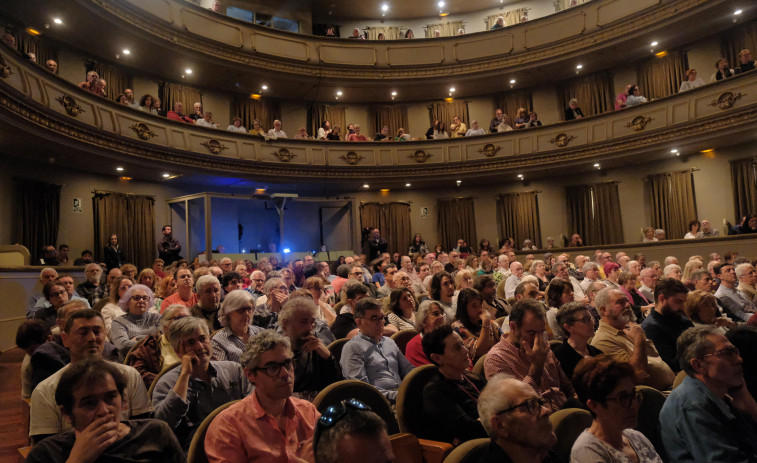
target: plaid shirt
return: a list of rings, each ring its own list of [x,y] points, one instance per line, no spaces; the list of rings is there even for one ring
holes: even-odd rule
[[[214,334],[211,339],[212,345],[212,356],[213,360],[224,360],[238,362],[245,348],[245,344],[241,337],[236,335],[228,328],[224,328]],[[251,325],[248,328],[250,336],[264,330],[257,326]]]

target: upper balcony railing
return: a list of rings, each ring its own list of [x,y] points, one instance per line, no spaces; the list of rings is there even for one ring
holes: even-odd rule
[[[80,5],[154,39],[162,40],[189,53],[200,53],[229,64],[297,75],[339,79],[418,80],[440,77],[464,78],[543,65],[628,41],[649,31],[662,30],[682,21],[699,24],[724,10],[728,0],[597,0],[545,17],[497,30],[452,37],[393,41],[360,41],[310,36],[282,31],[243,22],[196,6],[181,0],[76,0]]]
[[[122,106],[81,89],[4,50],[0,50],[4,63],[0,69],[0,117],[14,134],[27,133],[79,150],[136,162],[150,161],[167,169],[190,168],[209,173],[297,181],[334,179],[353,180],[370,178],[392,180],[480,177],[583,166],[602,161],[602,167],[639,161],[639,154],[646,160],[668,155],[670,147],[702,146],[703,142],[732,144],[739,139],[752,139],[757,123],[757,71],[752,72],[634,107],[568,122],[478,137],[400,142],[332,142],[286,139],[268,140],[248,135],[184,124]]]

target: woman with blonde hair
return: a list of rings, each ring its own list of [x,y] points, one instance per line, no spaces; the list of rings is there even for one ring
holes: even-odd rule
[[[318,276],[312,276],[306,279],[302,289],[307,290],[312,296],[317,303],[319,310],[317,317],[326,321],[329,326],[334,323],[336,317],[336,313],[324,299],[324,294],[326,283],[322,277]]]
[[[455,288],[459,291],[473,287],[473,272],[466,268],[466,269],[459,270],[455,276]]]
[[[733,322],[727,318],[719,316],[718,302],[714,295],[708,292],[700,290],[689,291],[684,307],[684,311],[687,316],[695,326],[710,325],[717,326],[719,330],[724,336],[727,330],[735,326]]]
[[[687,262],[684,267],[682,278],[683,284],[691,283],[691,276],[695,271],[700,270],[704,268],[702,261],[697,259],[692,259]]]
[[[515,120],[515,129],[522,129],[527,127],[529,120],[529,116],[527,110],[522,107],[518,109]]]

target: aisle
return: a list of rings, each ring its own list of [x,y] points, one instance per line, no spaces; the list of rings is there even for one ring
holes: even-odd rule
[[[17,462],[18,448],[27,445],[27,438],[24,428],[23,412],[25,406],[22,402],[21,397],[20,368],[24,353],[21,349],[15,348],[0,355],[0,462]]]

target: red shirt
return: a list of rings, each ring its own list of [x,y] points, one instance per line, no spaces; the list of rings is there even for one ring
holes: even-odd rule
[[[194,124],[194,121],[192,119],[185,115],[177,113],[174,111],[169,111],[166,116],[169,119],[190,124]]]
[[[191,295],[189,300],[183,300],[177,290],[177,292],[170,296],[164,299],[162,303],[160,309],[161,313],[169,306],[173,304],[180,304],[186,306],[188,309],[198,303],[198,295],[194,291]]]

